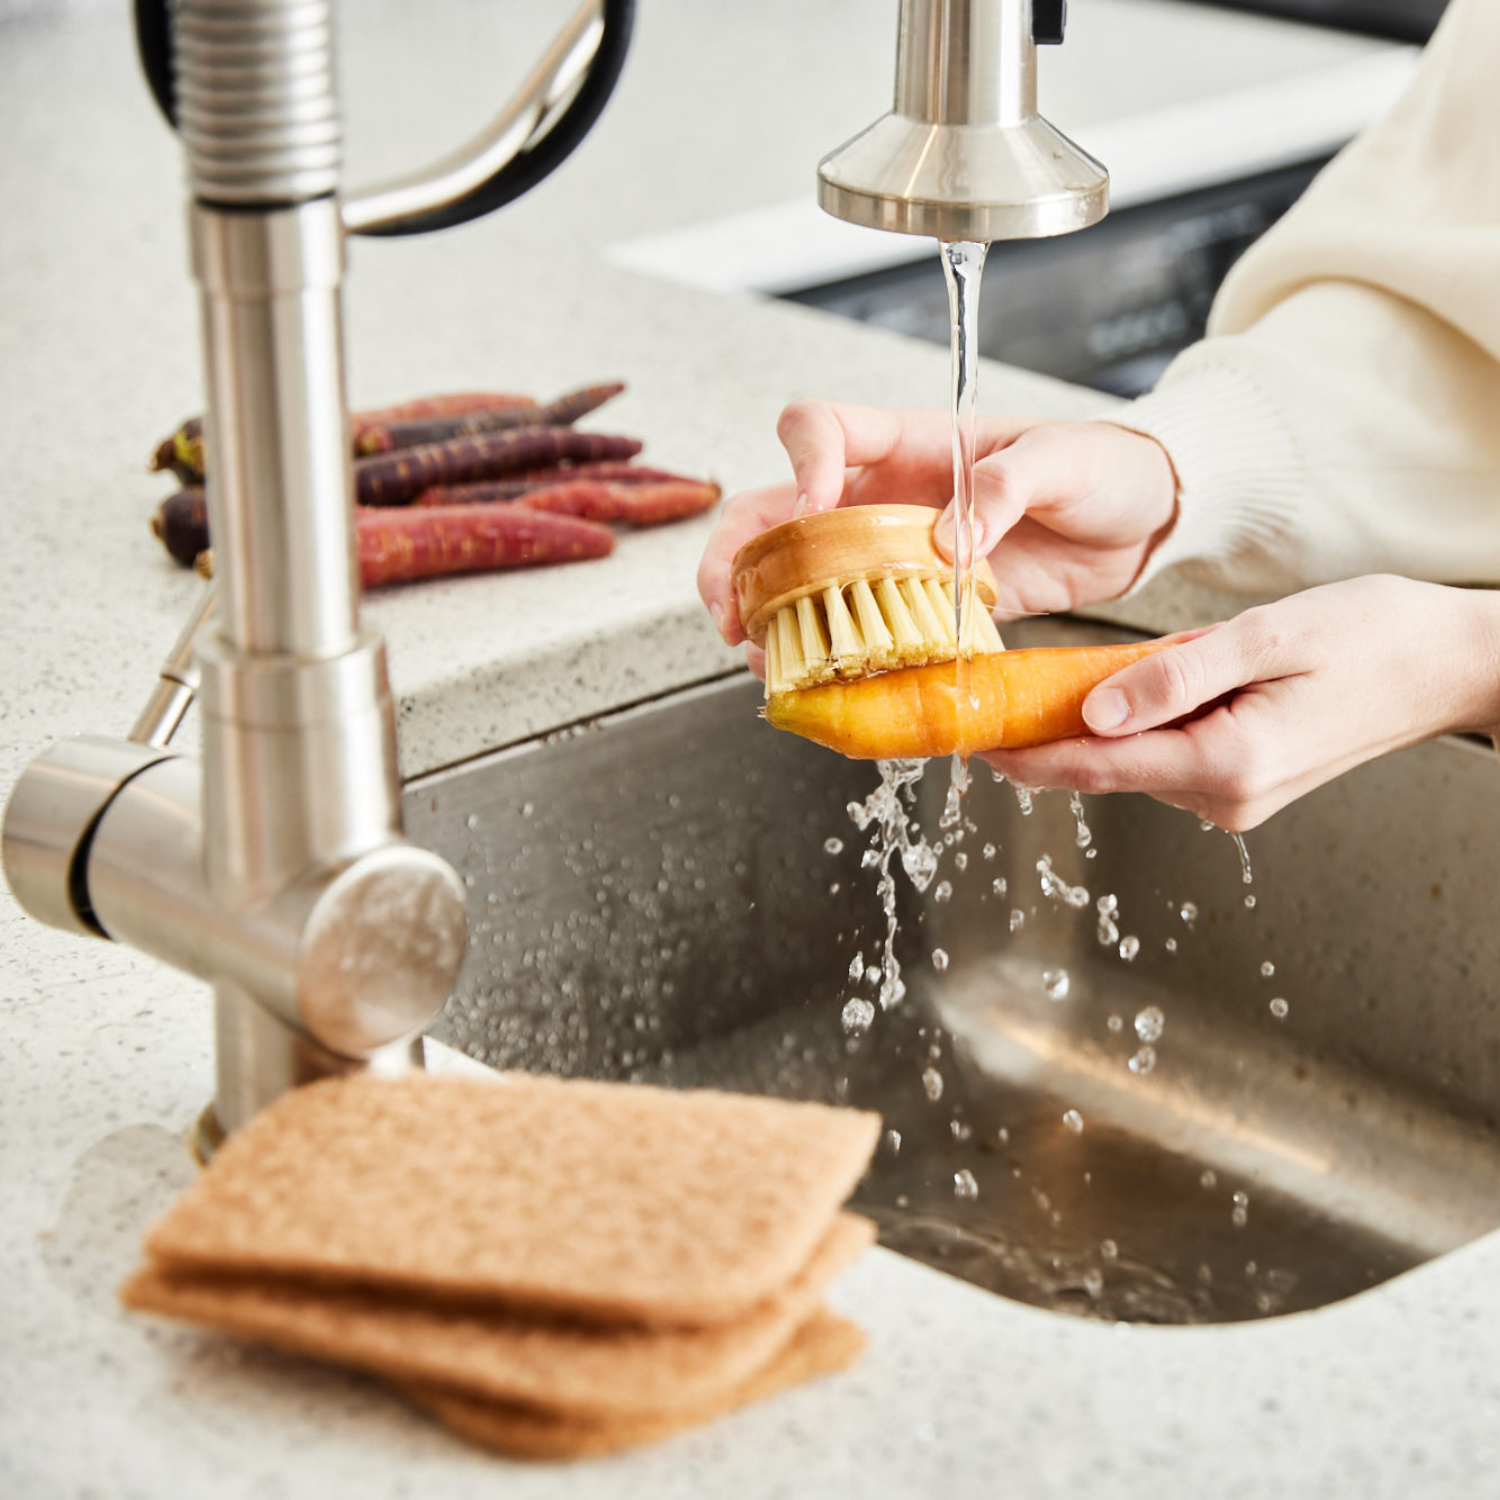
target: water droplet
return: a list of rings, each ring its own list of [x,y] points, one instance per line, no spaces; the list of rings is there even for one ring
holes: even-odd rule
[[[954,864],[957,871],[962,872],[967,869],[968,861],[967,853],[959,852],[954,856]]]
[[[521,816],[524,818],[530,818],[534,812],[534,804],[528,801],[521,806]]]
[[[851,960],[848,971],[848,976],[851,982],[858,983],[865,975],[865,968],[862,950]]]
[[[1015,933],[1023,927],[1025,920],[1025,913],[1017,907],[1011,910],[1009,917],[1009,929],[1011,933]]]
[[[949,881],[945,880],[939,882],[934,889],[934,901],[940,904],[946,904],[952,897],[952,886]]]
[[[893,1128],[885,1131],[885,1140],[888,1147],[893,1154],[899,1154],[902,1143],[902,1137],[900,1131]]]
[[[1211,820],[1203,819],[1199,819],[1199,825],[1200,831],[1209,832],[1215,831],[1216,826]]]
[[[1242,1191],[1238,1191],[1233,1194],[1233,1207],[1231,1213],[1231,1223],[1236,1228],[1244,1228],[1248,1221],[1248,1209],[1249,1201],[1248,1194]]]
[[[952,1118],[950,1122],[950,1131],[954,1140],[961,1143],[969,1140],[972,1136],[972,1127],[968,1123],[957,1118]]]
[[[1279,1019],[1285,1019],[1289,1012],[1289,1003],[1284,997],[1277,997],[1270,1000],[1269,1008],[1273,1016]]]
[[[1153,1047],[1147,1045],[1140,1048],[1130,1059],[1128,1065],[1131,1071],[1140,1076],[1145,1076],[1152,1071],[1156,1063],[1156,1053]]]
[[[1104,1289],[1104,1275],[1098,1268],[1090,1268],[1082,1275],[1082,1285],[1090,1297],[1096,1299],[1101,1296]]]
[[[1068,998],[1070,987],[1070,977],[1066,969],[1048,969],[1042,973],[1042,985],[1048,999],[1055,1002],[1060,1002]]]
[[[1164,1012],[1158,1006],[1149,1006],[1142,1009],[1136,1016],[1134,1022],[1134,1030],[1142,1042],[1153,1043],[1159,1040],[1164,1030],[1165,1022]]]
[[[931,955],[932,966],[939,973],[945,972],[949,964],[949,957],[945,949],[939,948],[934,948]]]
[[[1123,1018],[1117,1014],[1111,1014],[1108,1018],[1106,1023],[1108,1028],[1111,1032],[1117,1033],[1121,1031],[1124,1025]]]
[[[1063,1123],[1073,1134],[1081,1134],[1084,1127],[1084,1121],[1080,1112],[1075,1109],[1069,1109],[1062,1116]]]
[[[868,1030],[875,1016],[875,1005],[870,1001],[861,997],[854,997],[847,1001],[842,1011],[842,1024],[846,1033],[855,1034]]]
[[[908,1207],[910,1201],[908,1195],[904,1194],[899,1194],[895,1200],[895,1206],[899,1208],[904,1209]]]
[[[1104,1260],[1112,1262],[1118,1258],[1119,1251],[1117,1243],[1113,1239],[1107,1238],[1100,1243],[1100,1254]]]
[[[1244,899],[1244,906],[1248,909],[1254,910],[1257,904],[1257,897],[1252,893],[1246,895]]]
[[[1178,914],[1184,923],[1192,923],[1198,918],[1199,911],[1195,903],[1190,901],[1186,901],[1181,904]]]
[[[954,1197],[961,1199],[970,1200],[977,1199],[979,1191],[977,1182],[972,1172],[965,1167],[954,1173],[953,1182]]]
[[[831,856],[835,856],[841,853],[844,847],[843,841],[837,837],[829,837],[823,844],[824,851]]]
[[[1126,962],[1132,962],[1138,953],[1140,948],[1139,938],[1133,935],[1128,935],[1121,939],[1118,949],[1120,958]]]
[[[1168,937],[1164,942],[1164,949],[1169,954],[1175,954],[1178,950],[1178,944],[1176,939],[1172,937]]]
[[[983,847],[982,852],[982,856],[986,861],[993,860],[996,856],[997,852],[997,846],[992,843],[987,843]]]
[[[1036,869],[1042,891],[1051,899],[1075,909],[1081,909],[1089,904],[1090,894],[1084,886],[1071,886],[1053,870],[1050,856],[1045,855],[1036,862]]]
[[[1199,1181],[1202,1188],[1206,1190],[1212,1189],[1217,1183],[1217,1173],[1212,1169],[1205,1169],[1200,1175]]]
[[[921,1077],[924,1090],[929,1100],[935,1102],[941,1098],[944,1086],[942,1075],[935,1068],[929,1067],[923,1070]]]
[[[1269,978],[1275,975],[1275,964],[1268,960],[1261,963],[1259,972],[1262,978]]]
[[[1008,883],[1004,877],[998,877],[992,881],[992,891],[996,896],[1001,897],[1006,895],[1008,888]]]
[[[479,820],[476,814],[470,813],[465,820],[466,828],[472,832],[478,828]]]
[[[1002,1126],[997,1129],[996,1134],[997,1141],[1001,1144],[1005,1144],[1009,1142],[1010,1134],[1007,1127]]]

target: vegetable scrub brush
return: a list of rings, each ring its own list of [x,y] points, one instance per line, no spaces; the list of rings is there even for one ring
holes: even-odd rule
[[[843,508],[801,517],[764,532],[742,548],[733,561],[733,576],[744,630],[767,654],[767,697],[841,680],[850,680],[893,669],[953,661],[958,653],[952,564],[939,554],[932,537],[939,512],[926,506],[882,505]],[[989,610],[997,600],[996,582],[986,562],[976,567],[978,606],[966,612],[964,650],[967,656],[1004,649]]]
[[[996,748],[1018,748],[1085,733],[1082,702],[1098,683],[1165,643],[1160,642],[1006,651],[989,611],[999,596],[992,571],[983,560],[974,569],[975,606],[965,609],[961,641],[956,626],[951,566],[938,552],[932,537],[939,512],[927,506],[851,506],[795,519],[757,536],[734,556],[732,574],[744,630],[766,653],[767,721],[856,759],[926,758]]]

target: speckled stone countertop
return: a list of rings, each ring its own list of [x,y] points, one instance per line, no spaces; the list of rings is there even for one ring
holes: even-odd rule
[[[113,1291],[132,1265],[142,1231],[192,1172],[181,1138],[211,1090],[209,1004],[205,990],[122,948],[75,941],[28,921],[0,897],[0,1181],[0,1493],[5,1496],[458,1497],[957,1496],[1470,1498],[1495,1493],[1500,1462],[1500,1238],[1490,1238],[1331,1309],[1251,1326],[1166,1331],[1079,1323],[1004,1301],[880,1251],[841,1283],[836,1300],[871,1331],[871,1351],[854,1371],[637,1455],[564,1469],[503,1465],[447,1437],[362,1380],[120,1314]],[[52,739],[128,725],[198,586],[164,559],[144,520],[165,486],[141,467],[154,436],[199,404],[192,296],[185,277],[175,149],[134,78],[121,17],[114,15],[0,31],[0,286],[0,491],[7,531],[0,557],[0,789]],[[678,223],[704,157],[733,143],[708,131],[681,159],[637,129],[631,162],[589,143],[573,182],[553,184],[507,218],[419,243],[356,244],[349,304],[352,397],[363,404],[431,388],[497,384],[550,392],[619,373],[632,390],[594,424],[644,435],[652,461],[717,476],[731,489],[781,473],[773,417],[794,393],[925,404],[945,387],[945,353],[787,307],[717,299],[603,269],[594,251],[611,237]],[[368,611],[389,639],[407,773],[424,771],[731,667],[696,604],[691,579],[709,520],[625,539],[613,558],[552,573],[458,580],[376,598]],[[737,71],[784,48],[706,50],[697,6],[643,7],[646,57],[716,58],[717,74],[692,74],[692,96],[745,86]],[[809,133],[768,136],[755,162],[808,161],[848,122],[881,107],[889,43],[851,40],[881,60],[865,107],[809,89]],[[985,404],[1066,415],[1098,409],[1098,398],[1010,371],[988,370]],[[1227,607],[1168,585],[1129,607],[1140,623],[1165,628]],[[789,28],[820,8],[775,4],[766,23]],[[636,84],[618,108],[658,122]],[[788,184],[766,178],[752,190],[784,196]],[[819,24],[847,25],[844,3]],[[1183,57],[1163,65],[1181,88]]]

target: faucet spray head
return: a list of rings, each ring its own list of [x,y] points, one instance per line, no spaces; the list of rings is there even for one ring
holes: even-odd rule
[[[826,212],[861,226],[949,240],[990,241],[1051,236],[1081,229],[1103,218],[1108,209],[1108,171],[1036,112],[1036,44],[1061,40],[1064,0],[901,0],[893,109],[819,162],[818,202]]]

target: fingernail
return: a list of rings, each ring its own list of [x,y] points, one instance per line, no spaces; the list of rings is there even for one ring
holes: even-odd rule
[[[810,501],[809,495],[805,490],[798,494],[792,515],[793,519],[799,517],[807,511]]]
[[[1083,706],[1083,717],[1089,728],[1097,732],[1112,730],[1121,727],[1129,717],[1130,711],[1129,703],[1124,693],[1117,689],[1107,688],[1095,692],[1088,697]]]
[[[722,636],[724,632],[724,613],[723,606],[718,603],[712,603],[709,608],[716,628]]]

